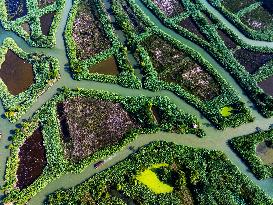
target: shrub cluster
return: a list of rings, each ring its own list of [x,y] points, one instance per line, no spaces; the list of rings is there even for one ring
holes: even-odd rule
[[[262,72],[259,70],[257,74],[262,76],[254,76],[248,73],[243,65],[242,66],[234,56],[232,51],[227,48],[224,42],[218,34],[217,28],[224,30],[237,44],[239,48],[244,48],[252,51],[264,53],[268,53],[273,51],[272,49],[266,47],[252,46],[249,45],[244,42],[231,30],[226,27],[213,13],[207,9],[200,0],[196,0],[194,3],[190,2],[184,3],[184,5],[197,26],[201,33],[206,37],[207,41],[200,38],[197,35],[190,32],[186,29],[177,24],[177,20],[164,18],[164,16],[151,0],[142,0],[145,4],[165,25],[181,35],[197,44],[203,48],[223,66],[233,77],[247,94],[257,107],[261,114],[267,117],[273,116],[273,109],[272,105],[273,97],[265,94],[263,90],[257,86],[255,79],[267,79],[272,73],[272,69],[267,69],[267,71]],[[203,16],[204,12],[212,22],[212,24]]]
[[[123,28],[123,32],[129,36],[130,40],[130,48],[135,48],[136,56],[144,73],[144,87],[154,91],[162,90],[165,89],[173,92],[186,101],[200,110],[217,128],[222,129],[226,127],[235,127],[239,125],[253,120],[251,116],[250,112],[240,100],[237,94],[209,63],[202,58],[199,54],[161,31],[148,20],[146,15],[141,11],[133,0],[129,2],[131,7],[140,18],[147,25],[151,25],[143,35],[138,35],[138,39],[133,31],[133,28],[130,29],[130,23],[121,7],[116,2],[112,2],[117,19],[122,19],[122,21],[118,21],[119,25]],[[159,79],[158,75],[152,63],[152,60],[143,46],[146,42],[146,38],[153,35],[158,36],[168,43],[190,56],[195,61],[211,75],[221,87],[221,95],[209,101],[204,101],[187,91],[180,85],[173,83],[168,83]],[[220,110],[224,107],[229,105],[234,105],[238,112],[235,114],[225,117],[221,115]]]
[[[33,65],[34,78],[35,82],[25,91],[17,95],[13,95],[9,92],[7,87],[1,79],[0,84],[0,97],[6,112],[5,111],[5,116],[12,122],[16,122],[31,106],[37,99],[41,94],[51,86],[60,78],[59,69],[59,63],[57,59],[53,57],[42,54],[36,53],[27,53],[20,48],[18,46],[12,38],[6,38],[0,48],[0,63],[3,63],[5,59],[5,56],[8,50],[12,51],[21,58],[27,61]]]
[[[108,157],[116,152],[133,140],[140,134],[145,134],[154,133],[158,131],[195,134],[201,137],[204,136],[204,131],[200,129],[196,117],[185,113],[180,110],[166,97],[147,97],[141,96],[125,97],[108,92],[82,89],[71,90],[67,88],[64,88],[37,111],[30,120],[21,124],[21,128],[15,129],[15,134],[12,138],[13,142],[10,146],[11,154],[6,164],[5,183],[3,190],[7,195],[3,202],[14,202],[17,204],[25,204],[30,198],[36,194],[48,184],[55,179],[66,173],[78,173],[95,161]],[[57,113],[57,103],[76,97],[80,97],[111,101],[117,103],[121,103],[124,108],[141,124],[140,128],[134,129],[126,134],[123,139],[116,144],[100,149],[95,153],[79,162],[74,162],[69,160],[65,157],[60,124]],[[19,154],[20,148],[24,141],[40,126],[42,129],[44,145],[46,149],[47,164],[41,176],[31,185],[21,190],[15,187],[16,181],[16,173],[19,163]],[[160,121],[155,120],[152,110],[152,106],[156,106],[159,111]]]
[[[102,1],[95,1],[91,3],[95,4],[96,10],[99,16],[99,20],[108,38],[111,42],[111,48],[105,50],[85,60],[78,60],[76,53],[76,44],[73,38],[73,25],[78,11],[83,0],[76,0],[73,4],[73,6],[70,12],[66,27],[65,33],[64,35],[66,44],[68,59],[69,57],[71,71],[74,79],[79,80],[91,80],[100,82],[113,83],[117,83],[125,87],[136,88],[140,88],[141,84],[140,80],[134,75],[134,70],[128,59],[127,49],[119,40],[109,19],[103,4]],[[93,73],[89,72],[90,67],[112,56],[116,57],[115,58],[119,69],[119,75],[115,76]]]
[[[0,0],[0,20],[3,26],[6,30],[10,30],[14,32],[24,39],[29,45],[36,47],[40,47],[51,48],[56,45],[56,33],[62,16],[62,12],[65,4],[65,0],[56,0],[54,3],[43,8],[39,8],[37,0],[26,0],[27,8],[27,15],[13,20],[9,20],[9,15],[7,9],[5,0]],[[43,35],[41,28],[40,17],[51,12],[54,12],[54,18],[51,25],[48,35]],[[30,33],[24,30],[23,25],[26,22],[30,28]]]
[[[266,141],[272,141],[273,139],[273,130],[270,130],[266,131],[262,131],[248,135],[246,135],[234,138],[230,140],[230,144],[231,146],[235,151],[249,167],[255,176],[259,179],[264,179],[268,178],[273,177],[273,167],[269,165],[264,164],[257,154],[256,148],[259,143],[262,143]]]
[[[220,0],[209,0],[208,2],[219,11],[231,22],[246,36],[255,40],[269,41],[273,41],[273,34],[272,29],[269,29],[265,31],[263,30],[256,30],[252,29],[245,24],[240,17],[240,16],[231,12],[226,8],[223,5]],[[258,1],[257,1],[258,3],[260,2]]]
[[[76,186],[66,190],[59,190],[49,196],[47,203],[53,205],[70,204],[127,204],[128,201],[136,203],[151,204],[209,204],[213,203],[218,204],[273,204],[272,199],[268,196],[258,187],[244,175],[239,172],[238,168],[229,161],[223,153],[217,151],[193,148],[161,141],[151,143],[148,145],[140,148],[137,152],[121,162],[106,170],[95,175],[84,182]],[[143,184],[136,180],[136,176],[141,172],[154,165],[163,163],[169,165],[163,169],[154,169],[159,178],[174,188],[171,193],[160,194],[156,194]]]

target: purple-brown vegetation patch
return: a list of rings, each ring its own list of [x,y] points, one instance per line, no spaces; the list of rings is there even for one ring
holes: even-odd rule
[[[231,36],[229,36],[224,32],[223,31],[218,29],[218,32],[220,36],[224,42],[227,47],[227,48],[231,49],[235,49],[237,46],[237,44],[229,37]]]
[[[246,14],[241,18],[242,22],[243,22],[247,25],[252,29],[260,31],[261,30],[272,29],[273,27],[273,13],[261,6],[257,8]]]
[[[133,117],[123,108],[121,104],[108,101],[84,98],[75,98],[64,101],[58,105],[58,115],[62,123],[66,123],[66,125],[62,126],[65,131],[63,135],[66,157],[74,161],[78,161],[85,158],[100,149],[117,143],[123,139],[124,135],[132,129],[140,127]]]
[[[111,43],[108,38],[106,33],[104,30],[103,26],[100,21],[99,15],[96,8],[96,4],[93,0],[89,0],[81,4],[77,13],[73,26],[72,32],[73,38],[76,44],[76,48],[77,58],[81,60],[85,60],[86,59],[110,48],[111,47]]]
[[[40,18],[41,29],[43,34],[46,35],[48,35],[50,31],[51,26],[54,19],[55,13],[54,12],[46,14],[41,17]]]
[[[242,9],[252,4],[257,2],[257,0],[238,0],[240,1],[236,0],[223,0],[222,3],[224,7],[228,10],[233,13],[236,13]]]
[[[185,53],[180,50],[159,37],[155,36],[151,36],[151,37],[147,39],[143,45],[148,52],[151,58],[153,65],[158,73],[159,79],[163,80],[163,81],[176,83],[194,95],[195,95],[203,100],[210,100],[220,94],[220,86],[210,74],[201,66],[194,62],[194,60]]]
[[[24,144],[20,147],[19,157],[20,161],[19,162],[19,166],[17,172],[17,182],[16,186],[22,189],[30,185],[42,174],[43,170],[45,167],[47,162],[46,159],[46,155],[45,148],[43,144],[43,136],[40,128],[36,129],[33,134],[25,140]]]
[[[173,17],[178,15],[182,13],[184,10],[183,6],[180,0],[152,0],[159,8],[167,17]]]
[[[270,61],[273,60],[273,53],[264,53],[252,51],[245,49],[238,49],[234,54],[234,55],[239,62],[244,66],[249,73],[254,73],[257,69],[266,64]]]
[[[26,90],[30,86],[34,83],[34,74],[32,66],[32,64],[30,64],[16,55],[13,51],[9,50],[8,51],[5,57],[5,61],[0,66],[0,77],[4,83],[5,83],[8,89],[11,94],[16,95]]]
[[[193,33],[199,37],[200,38],[204,40],[206,40],[204,36],[200,31],[197,25],[191,17],[184,19],[178,24],[182,27]]]

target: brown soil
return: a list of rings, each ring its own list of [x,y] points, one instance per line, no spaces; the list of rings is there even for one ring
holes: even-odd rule
[[[92,73],[96,73],[108,75],[115,75],[119,74],[118,67],[117,65],[114,57],[112,57],[99,63],[91,67],[90,66],[89,72]]]
[[[260,88],[262,88],[265,93],[269,95],[273,96],[273,77],[271,77],[266,80],[262,82],[261,82],[258,84]]]
[[[22,24],[22,28],[29,34],[30,34],[30,27],[28,23],[27,22]]]
[[[34,83],[34,74],[33,70],[32,65],[27,62],[16,55],[13,51],[9,50],[6,55],[5,57],[5,61],[3,63],[0,67],[0,77],[6,85],[8,89],[11,94],[16,95],[26,90],[30,86]]]
[[[40,17],[41,28],[42,32],[44,35],[48,35],[53,21],[55,15],[54,11],[53,13],[49,13]]]
[[[46,165],[46,155],[45,148],[43,145],[43,138],[42,133],[40,128],[37,128],[31,136],[27,138],[23,145],[20,147],[19,158],[20,158],[19,165],[17,172],[17,178],[18,180],[16,186],[22,189],[30,185],[42,174],[43,170]]]
[[[191,191],[185,186],[183,187],[181,187],[177,192],[178,195],[181,200],[181,204],[186,205],[193,205],[195,204],[194,201]]]
[[[261,142],[263,143],[258,144],[256,148],[256,152],[257,154],[263,162],[264,164],[268,165],[273,166],[273,147],[268,146],[266,142]]]
[[[124,134],[131,130],[131,129],[139,127],[135,121],[123,107],[121,104],[107,101],[83,98],[75,98],[62,102],[63,111],[58,110],[58,116],[63,124],[65,119],[68,127],[68,131],[63,133],[66,156],[74,161],[78,161],[92,154],[101,148],[115,144],[119,142],[123,138]],[[69,133],[69,137],[65,136],[67,132]]]
[[[176,47],[169,43],[163,39],[154,35],[145,40],[145,42],[143,42],[143,46],[145,47],[149,54],[151,58],[152,62],[158,73],[162,73],[163,72],[167,69],[169,68],[173,68],[180,64],[182,59],[186,57],[185,53],[181,51]]]

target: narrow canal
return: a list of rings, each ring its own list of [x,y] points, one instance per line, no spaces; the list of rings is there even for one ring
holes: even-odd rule
[[[95,170],[92,164],[79,174],[67,174],[54,181],[33,198],[29,203],[35,205],[41,204],[47,195],[61,188],[68,188],[78,184],[89,178],[94,174],[107,168],[126,158],[132,152],[127,148],[130,146],[140,147],[152,141],[159,140],[164,140],[195,147],[200,147],[210,149],[215,149],[223,151],[233,163],[237,165],[241,172],[245,174],[273,198],[273,179],[259,181],[250,173],[248,169],[234,153],[230,149],[227,144],[228,140],[236,136],[242,135],[254,132],[256,126],[266,130],[273,121],[273,119],[266,119],[259,115],[256,110],[252,110],[256,120],[252,123],[247,124],[236,128],[230,128],[223,131],[217,130],[210,126],[205,126],[210,123],[194,108],[182,100],[172,93],[167,91],[153,92],[141,89],[137,90],[129,89],[116,85],[86,81],[73,81],[68,71],[64,69],[68,61],[66,56],[63,38],[62,34],[65,27],[67,17],[72,4],[72,0],[67,0],[60,25],[57,34],[57,44],[55,48],[51,49],[41,49],[29,47],[23,40],[11,32],[4,31],[0,26],[0,43],[7,37],[11,37],[19,44],[21,48],[28,52],[40,52],[57,57],[59,59],[61,67],[61,79],[51,88],[41,96],[38,100],[24,116],[24,119],[28,119],[38,109],[56,93],[58,88],[65,86],[72,88],[80,87],[85,88],[110,91],[124,95],[140,95],[153,96],[162,95],[167,96],[181,109],[198,117],[200,122],[204,124],[203,128],[208,136],[202,139],[192,135],[182,135],[166,133],[161,133],[153,134],[148,136],[144,135],[140,136],[126,147],[120,151],[109,161],[99,169]],[[166,27],[142,4],[140,0],[136,0],[136,2],[144,13],[150,18],[152,22],[165,32],[198,52],[209,62],[214,66],[218,71],[231,85],[238,93],[246,104],[252,107],[252,104],[242,90],[225,70],[208,54],[200,47],[188,40],[182,37]],[[10,144],[9,138],[11,135],[10,131],[15,129],[16,125],[10,123],[1,117],[0,122],[0,129],[3,135],[0,144],[0,168],[0,176],[1,174],[0,184],[3,184],[4,169],[7,157],[9,156],[9,151],[6,147]],[[246,42],[254,45],[265,46],[264,42],[254,41],[248,39],[239,33],[241,38]],[[235,33],[240,32],[224,19],[223,22],[227,24]],[[0,105],[0,113],[4,113],[3,107]],[[224,18],[219,13],[219,17]],[[206,6],[210,5],[205,2]],[[271,45],[273,49],[273,42]],[[22,118],[18,123],[23,120]]]

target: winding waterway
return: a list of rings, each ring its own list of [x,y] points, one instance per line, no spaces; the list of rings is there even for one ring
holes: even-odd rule
[[[57,82],[47,91],[43,94],[24,116],[24,119],[28,119],[38,109],[56,93],[58,88],[65,86],[72,88],[80,87],[85,88],[110,91],[124,95],[141,95],[152,96],[161,95],[168,96],[178,107],[186,112],[197,116],[202,124],[204,124],[203,128],[208,135],[204,138],[198,138],[193,135],[182,135],[167,133],[159,133],[148,135],[142,135],[132,142],[119,152],[110,160],[106,162],[103,166],[96,170],[91,165],[85,169],[81,174],[67,174],[54,181],[34,197],[29,203],[35,205],[42,204],[47,195],[61,188],[68,188],[82,182],[98,172],[111,166],[124,159],[133,152],[127,148],[130,146],[140,147],[152,141],[159,140],[164,140],[190,146],[211,149],[215,149],[223,151],[233,163],[237,165],[241,172],[245,174],[273,198],[273,179],[263,180],[258,180],[250,173],[248,169],[226,144],[228,140],[236,136],[248,134],[254,132],[256,127],[267,129],[273,123],[273,119],[264,119],[256,110],[252,109],[253,114],[256,118],[254,122],[243,125],[237,128],[229,128],[224,131],[217,130],[210,126],[205,125],[211,124],[201,115],[199,111],[192,107],[172,93],[168,91],[153,92],[143,89],[135,90],[121,87],[121,86],[103,83],[99,83],[88,81],[74,81],[64,67],[68,62],[65,51],[64,43],[62,35],[66,22],[67,17],[72,4],[72,0],[67,0],[63,13],[62,19],[57,34],[57,44],[55,48],[49,49],[34,48],[30,47],[20,38],[13,33],[5,31],[0,27],[0,44],[7,37],[11,37],[19,44],[21,48],[28,52],[40,52],[57,57],[59,59],[61,67],[61,79]],[[141,9],[150,18],[152,22],[165,32],[186,45],[199,52],[206,60],[210,62],[213,66],[231,85],[238,93],[243,101],[250,107],[253,108],[253,105],[242,90],[228,73],[203,49],[197,45],[179,35],[166,27],[142,4],[140,0],[135,0]],[[0,129],[2,133],[2,138],[0,142],[0,176],[0,184],[3,184],[4,169],[7,157],[9,156],[9,150],[5,147],[10,144],[9,137],[11,136],[10,131],[15,129],[16,125],[9,123],[6,119],[0,118]],[[204,4],[211,10],[230,28],[241,38],[247,43],[260,46],[269,46],[273,48],[273,43],[250,40],[244,36],[219,13],[205,1]],[[5,113],[1,104],[0,109],[0,113]],[[0,193],[1,197],[4,193]],[[20,119],[19,124],[23,119]]]

